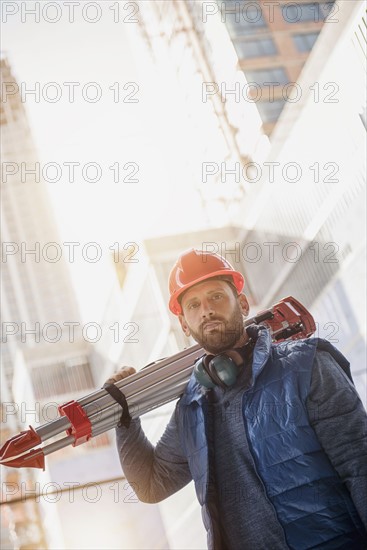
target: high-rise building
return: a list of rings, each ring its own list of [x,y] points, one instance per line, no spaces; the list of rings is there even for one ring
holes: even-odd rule
[[[92,392],[110,375],[112,366],[108,356],[98,352],[85,335],[67,265],[64,244],[60,240],[51,212],[46,183],[42,180],[42,167],[38,159],[19,87],[6,58],[1,58],[2,94],[1,101],[2,163],[1,193],[2,197],[2,329],[1,398],[2,404],[1,443],[31,425],[35,427],[48,423],[57,416],[57,406]],[[2,467],[2,540],[4,548],[38,550],[49,548],[134,547],[142,547],[146,538],[140,527],[145,505],[137,502],[133,490],[123,478],[116,454],[114,435],[103,433],[84,445],[62,449],[46,457],[46,471]],[[150,531],[149,548],[166,548],[166,539],[158,508],[154,507],[144,521]],[[91,522],[91,512],[95,513],[102,521]],[[47,491],[55,492],[52,497]]]
[[[218,8],[214,7],[211,2],[206,2],[202,11],[207,19],[216,13],[227,27],[238,57],[239,67],[245,74],[249,86],[246,99],[253,99],[262,118],[264,132],[270,136],[286,103],[291,96],[293,85],[297,81],[310,52],[315,44],[324,25],[331,25],[338,22],[338,6],[332,1],[325,2],[320,0],[311,2],[303,0],[296,2],[258,0],[256,3],[245,0],[217,0]]]
[[[294,2],[258,0],[254,3],[247,0],[214,0],[210,1],[194,0],[183,1],[179,0],[165,2],[139,2],[141,29],[153,52],[155,44],[163,39],[176,56],[179,43],[188,40],[193,50],[197,65],[197,71],[206,83],[211,83],[210,94],[218,115],[218,121],[224,132],[240,150],[244,160],[254,158],[249,150],[241,151],[247,133],[252,132],[252,146],[257,142],[252,121],[251,106],[255,105],[262,122],[262,131],[270,136],[286,103],[294,98],[295,84],[324,25],[330,25],[339,21],[337,14],[340,8],[332,1],[327,2],[319,0],[312,2],[305,0]],[[246,122],[246,128],[241,130],[240,110]],[[235,118],[234,113],[233,104],[237,104]],[[182,84],[189,89],[189,81]],[[242,72],[245,78],[241,79],[238,72]],[[183,69],[177,67],[178,74]]]
[[[67,320],[80,322],[79,313],[65,258],[50,207],[46,186],[42,178],[42,167],[38,159],[18,85],[12,74],[7,60],[3,56],[1,60],[2,96],[1,100],[2,162],[1,197],[2,206],[1,217],[2,251],[2,296],[1,305],[4,352],[3,357],[5,372],[11,371],[11,349],[20,348],[29,360],[39,357],[44,349],[56,351],[56,343],[67,346],[68,342],[68,333],[64,330],[59,334],[59,327],[66,328],[63,323]],[[86,346],[82,345],[81,353],[85,353]]]
[[[1,280],[2,398],[2,413],[1,436],[2,442],[30,424],[43,424],[49,420],[42,412],[48,403],[60,403],[94,388],[93,374],[88,357],[89,353],[88,344],[81,336],[79,311],[55,223],[53,219],[46,188],[18,85],[6,57],[1,57],[2,95],[1,99],[2,167],[1,190],[1,229],[2,245]],[[18,499],[17,503],[8,507],[8,516],[13,547],[44,548],[56,543],[52,536],[58,536],[58,522],[55,508],[44,511],[31,498],[25,499],[23,494],[39,488],[38,474],[28,470],[16,470],[6,468],[3,475],[6,502],[12,496]],[[67,323],[75,323],[75,335],[71,339]]]
[[[288,104],[273,134],[272,147],[263,167],[263,179],[257,185],[257,191],[252,200],[243,201],[241,218],[246,220],[244,243],[258,243],[247,255],[248,279],[255,282],[250,290],[256,302],[264,306],[285,295],[292,294],[311,309],[318,323],[318,335],[330,339],[350,360],[356,387],[364,401],[366,397],[365,351],[366,345],[366,263],[366,51],[366,23],[364,2],[340,2],[339,23],[326,25],[310,56],[299,81],[302,89],[307,91],[297,103]]]
[[[172,117],[177,120],[175,140],[179,146],[185,146],[185,161],[175,175],[178,179],[183,171],[187,181],[197,191],[198,199],[193,195],[193,202],[201,201],[201,229],[209,224],[214,227],[221,223],[229,223],[238,201],[251,185],[237,178],[233,185],[225,182],[223,172],[238,169],[263,160],[268,152],[269,140],[262,130],[262,120],[254,103],[240,100],[239,95],[246,85],[245,74],[238,68],[238,58],[227,30],[218,14],[204,21],[202,13],[203,3],[199,1],[170,1],[139,2],[139,24],[130,26],[129,30],[133,36],[134,44],[138,44],[138,37],[145,45],[145,53],[148,65],[153,59],[163,79],[156,85],[167,91],[169,85],[170,101],[174,106]]]

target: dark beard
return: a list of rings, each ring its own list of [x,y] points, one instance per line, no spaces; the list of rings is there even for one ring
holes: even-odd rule
[[[190,329],[192,336],[198,344],[211,354],[216,355],[233,348],[244,332],[243,319],[242,313],[238,305],[228,321],[224,321],[219,317],[210,320],[210,322],[218,321],[222,323],[218,328],[209,332],[205,331],[205,323],[208,323],[209,321],[204,322],[197,332]]]

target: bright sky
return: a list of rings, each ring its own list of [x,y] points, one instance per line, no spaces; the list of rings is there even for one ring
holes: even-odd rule
[[[151,200],[159,196],[155,209],[164,208],[164,194],[156,189],[167,184],[160,173],[160,178],[153,179],[155,166],[162,164],[167,165],[167,159],[171,156],[166,148],[173,142],[164,130],[169,119],[162,115],[162,93],[158,98],[159,84],[148,80],[145,67],[135,70],[133,56],[127,41],[125,22],[114,23],[110,2],[100,3],[103,8],[101,20],[94,24],[79,20],[80,10],[75,9],[76,23],[67,22],[68,10],[63,9],[61,21],[52,24],[42,20],[35,24],[33,15],[25,14],[26,23],[20,21],[25,2],[19,2],[19,13],[8,17],[8,22],[3,25],[3,48],[7,53],[15,75],[23,90],[40,86],[40,101],[36,101],[34,95],[27,94],[25,103],[42,164],[55,161],[61,165],[63,177],[58,184],[50,184],[49,188],[58,204],[57,215],[63,231],[70,232],[74,222],[79,236],[83,237],[83,226],[88,239],[93,239],[91,232],[96,226],[96,213],[103,224],[98,224],[98,238],[102,239],[101,230],[108,236],[109,230],[126,232],[126,239],[133,240],[156,227],[156,220],[162,217],[150,211],[144,211],[144,201],[152,205]],[[102,176],[98,184],[87,182],[82,173],[82,167],[91,161],[100,164]],[[136,163],[139,167],[139,183],[122,182],[114,184],[114,172],[109,167],[119,162],[122,179],[137,171],[133,164],[123,167],[128,163]],[[80,162],[81,166],[75,168],[76,179],[73,185],[67,181],[69,170],[63,162]],[[101,100],[93,104],[82,98],[83,92],[93,99],[97,89],[94,85],[86,87],[91,82],[96,83],[101,93]],[[74,103],[69,101],[69,86],[63,82],[76,82]],[[42,96],[53,98],[57,88],[63,92],[58,102],[48,102]],[[86,176],[93,179],[95,172],[91,167]],[[120,101],[114,102],[119,87]],[[51,81],[57,83],[57,87],[48,85]],[[35,3],[27,2],[28,9]],[[66,217],[68,228],[63,228]],[[129,98],[137,102],[126,103]],[[49,18],[54,13],[49,9]],[[91,9],[88,15],[94,15]]]
[[[188,137],[180,129],[186,125],[185,114],[178,111],[176,99],[169,86],[139,54],[139,44],[130,46],[127,35],[137,23],[123,21],[136,18],[132,11],[135,3],[100,2],[100,20],[93,24],[82,19],[83,3],[75,7],[75,22],[69,22],[69,8],[66,2],[58,2],[60,7],[57,14],[54,2],[41,3],[42,10],[49,3],[48,11],[40,11],[40,22],[26,10],[34,9],[36,2],[2,2],[2,49],[6,54],[22,92],[39,87],[39,99],[30,93],[23,96],[42,167],[49,162],[59,163],[61,180],[48,185],[62,241],[87,243],[95,241],[107,247],[118,241],[122,243],[138,241],[143,238],[189,230],[203,224],[199,203],[190,190],[192,183],[185,178],[184,161]],[[80,300],[90,301],[85,283],[89,266],[84,263],[74,275],[79,281]],[[98,163],[101,177],[97,183],[86,181],[97,176],[94,167],[83,170],[87,163]],[[72,162],[80,162],[75,168],[75,182],[68,181]],[[85,15],[92,20],[98,14],[92,6]],[[93,100],[97,90],[102,94],[98,102],[87,101],[83,96]],[[50,180],[57,173],[50,167],[46,175]],[[115,183],[117,164],[122,182]],[[70,102],[72,85],[64,82],[74,83],[74,100]],[[54,19],[59,14],[60,20],[51,24],[46,19]],[[58,101],[52,101],[57,92],[62,95]],[[114,22],[119,5],[119,22]]]

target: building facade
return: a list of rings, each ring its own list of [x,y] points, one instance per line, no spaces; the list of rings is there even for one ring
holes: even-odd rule
[[[331,340],[350,359],[356,384],[363,401],[366,395],[366,374],[364,368],[366,339],[365,294],[366,214],[365,202],[366,184],[366,58],[365,54],[366,32],[364,2],[340,2],[338,16],[339,22],[325,27],[305,66],[299,83],[303,91],[299,101],[288,105],[272,136],[272,147],[266,162],[261,165],[261,175],[252,200],[244,201],[242,207],[243,216],[246,220],[244,243],[257,245],[243,249],[247,261],[248,278],[257,282],[250,288],[256,302],[265,306],[280,297],[292,294],[312,310],[318,323],[318,334]]]
[[[52,213],[46,184],[42,177],[42,172],[19,88],[6,57],[1,58],[2,95],[1,99],[2,165],[1,190],[1,224],[2,246],[1,271],[1,376],[2,408],[1,443],[31,425],[35,428],[57,417],[57,406],[95,389],[93,369],[98,366],[90,361],[90,345],[83,336],[77,301]],[[7,539],[4,548],[56,548],[65,543],[59,504],[51,497],[36,498],[36,495],[54,483],[54,490],[61,486],[53,475],[51,457],[49,469],[44,473],[27,469],[2,468],[2,500],[8,503],[3,519],[3,537]],[[70,459],[67,452],[60,451],[56,463],[66,465]],[[101,436],[93,443],[96,448],[111,443],[105,436]]]
[[[264,160],[269,148],[269,140],[262,130],[262,121],[254,102],[238,101],[238,94],[246,85],[245,74],[239,69],[237,56],[230,37],[218,14],[203,21],[202,1],[175,1],[139,2],[139,24],[130,28],[134,47],[140,43],[148,64],[153,62],[161,78],[160,86],[167,89],[174,109],[166,116],[172,116],[177,122],[175,138],[180,158],[185,150],[185,159],[175,172],[174,177],[177,186],[191,187],[193,208],[199,203],[201,211],[194,218],[198,229],[230,223],[241,197],[248,192],[248,184],[242,181],[224,182],[222,171],[232,170],[234,165],[243,165]],[[186,177],[181,184],[181,173]]]
[[[284,107],[291,96],[291,92],[300,75],[310,53],[315,44],[324,25],[328,26],[337,20],[338,6],[333,2],[318,1],[314,2],[301,1],[295,2],[271,2],[264,0],[253,2],[230,0],[217,0],[217,8],[206,1],[203,10],[207,18],[218,13],[222,21],[226,26],[237,54],[239,67],[245,74],[248,87],[242,99],[255,102],[263,122],[263,130],[267,135],[271,134]]]

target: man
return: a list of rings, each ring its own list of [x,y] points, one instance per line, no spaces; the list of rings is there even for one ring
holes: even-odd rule
[[[361,549],[367,547],[367,469],[366,414],[351,380],[348,361],[327,341],[316,338],[272,344],[269,331],[262,327],[243,330],[243,320],[249,312],[248,302],[243,292],[244,278],[221,256],[192,249],[182,254],[171,271],[169,309],[177,315],[184,333],[192,337],[204,348],[206,355],[198,364],[158,444],[154,448],[143,434],[139,419],[133,420],[129,427],[117,427],[117,440],[123,471],[142,502],[159,502],[194,480],[208,537],[208,548],[233,550],[306,549]],[[127,366],[108,381],[114,382],[135,372]]]

